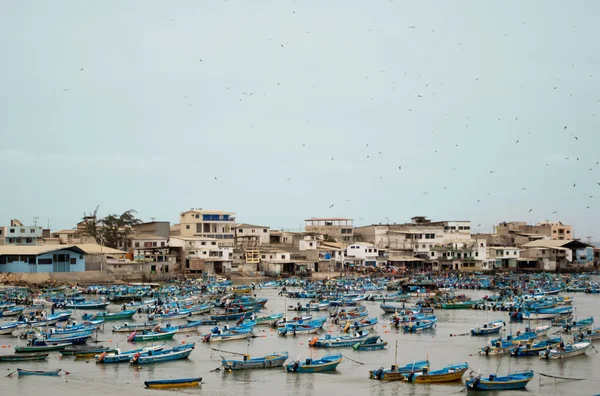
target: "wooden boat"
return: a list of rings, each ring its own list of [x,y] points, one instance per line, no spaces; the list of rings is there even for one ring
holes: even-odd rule
[[[18,328],[18,322],[8,322],[10,323],[5,323],[1,325],[0,326],[0,335],[4,335],[11,334]]]
[[[340,354],[325,356],[319,359],[314,360],[309,358],[302,362],[298,360],[285,366],[287,371],[287,372],[296,373],[313,373],[331,371],[335,370],[342,361],[342,355]]]
[[[162,331],[177,331],[178,333],[185,332],[189,332],[198,331],[200,326],[202,325],[202,321],[196,321],[192,322],[188,322],[187,324],[179,325],[172,325],[168,322],[165,327],[160,327],[161,332]]]
[[[477,325],[476,327],[471,329],[471,336],[480,336],[492,334],[500,332],[502,328],[506,324],[501,320],[491,322],[489,323],[485,323],[481,326]]]
[[[243,360],[226,359],[222,357],[222,363],[226,370],[232,370],[255,369],[261,369],[277,367],[281,367],[289,357],[287,352],[282,353],[274,353],[258,358],[250,358],[250,356],[245,353]]]
[[[125,323],[121,326],[113,326],[113,332],[125,332],[130,333],[133,331],[137,331],[150,330],[154,328],[158,325],[158,322],[146,322],[148,323],[133,324]]]
[[[142,356],[147,356],[151,351],[155,352],[162,351],[165,347],[164,343],[161,345],[151,346],[143,348],[132,350],[122,352],[118,349],[111,353],[104,352],[100,354],[95,356],[96,360],[96,363],[122,363],[127,362],[129,363],[134,356],[139,353],[141,357]]]
[[[131,360],[131,364],[137,364],[141,365],[144,364],[159,363],[169,361],[184,359],[189,357],[192,352],[194,348],[194,344],[192,343],[178,346],[168,350],[164,350],[156,352],[150,350],[147,355],[136,354]]]
[[[424,330],[431,329],[436,325],[437,319],[434,315],[431,319],[426,319],[409,322],[404,324],[403,328],[404,332],[419,332]]]
[[[76,302],[68,303],[66,304],[66,308],[78,309],[105,309],[109,304],[108,302],[104,302],[99,300],[97,301],[92,301]]]
[[[348,332],[351,330],[357,331],[360,330],[366,331],[367,330],[372,330],[376,326],[378,322],[378,318],[370,318],[368,319],[358,320],[353,322],[347,321],[345,325],[341,326],[343,332]]]
[[[313,315],[306,315],[308,316],[288,317],[283,317],[274,324],[274,327],[284,327],[289,324],[304,324],[309,321],[313,319]]]
[[[322,339],[317,336],[313,337],[309,342],[309,347],[322,348],[351,347],[358,342],[366,339],[368,335],[368,332],[363,333],[360,331],[356,333],[351,335],[342,335],[332,336],[331,334],[327,334]]]
[[[560,337],[556,337],[538,342],[533,344],[528,343],[524,345],[518,345],[516,348],[510,349],[510,355],[515,357],[532,356],[538,356],[540,352],[548,349],[549,348],[554,348],[560,345],[561,339]]]
[[[49,354],[47,353],[40,353],[28,354],[22,353],[24,354],[2,355],[0,355],[0,362],[9,362],[30,361],[45,360]]]
[[[564,346],[560,346],[557,348],[548,348],[544,351],[539,352],[539,357],[542,359],[563,359],[585,354],[590,347],[592,346],[591,341],[582,341],[577,343],[571,344]]]
[[[255,319],[257,327],[258,326],[275,326],[276,323],[284,317],[283,313],[277,313],[279,314],[275,314],[263,317],[258,317]]]
[[[595,341],[600,340],[600,328],[596,328],[594,329],[589,329],[585,331],[583,331],[574,336],[575,339],[580,341],[585,340]]]
[[[126,310],[118,312],[111,313],[105,312],[99,312],[91,315],[86,313],[87,314],[82,315],[82,319],[85,320],[102,319],[108,321],[128,319],[132,318],[137,311],[135,310]]]
[[[57,334],[59,335],[51,334],[46,334],[45,339],[51,342],[56,342],[69,343],[73,345],[78,345],[85,344],[92,335],[91,330],[86,332],[77,333],[71,334]]]
[[[385,312],[383,313],[398,313],[401,315],[406,315],[411,314],[418,313],[421,311],[415,308],[411,309],[406,308],[406,304],[398,304],[390,303],[382,304],[384,303],[380,304],[380,308]]]
[[[71,343],[55,342],[51,342],[40,340],[38,342],[34,343],[29,342],[27,346],[16,346],[14,349],[16,353],[39,352],[53,351],[57,351],[73,345]]]
[[[421,373],[413,372],[404,376],[402,381],[414,383],[439,383],[457,381],[461,380],[463,375],[468,369],[468,363],[454,363],[439,370],[429,371],[425,368]]]
[[[540,309],[536,311],[527,311],[523,313],[522,318],[525,320],[529,319],[532,320],[536,320],[553,319],[565,315],[569,315],[573,313],[573,307],[567,306],[563,306],[565,307],[554,308]]]
[[[32,375],[39,376],[58,376],[61,369],[47,370],[39,371],[20,369],[18,367],[17,371],[19,376],[34,376]]]
[[[439,308],[446,309],[472,309],[474,305],[475,305],[479,302],[476,301],[456,301],[452,302],[446,302],[441,304]]]
[[[80,358],[93,357],[102,353],[111,353],[117,350],[116,349],[107,347],[100,346],[98,347],[76,348],[67,348],[59,352],[63,355],[71,355],[77,357],[75,358]]]
[[[195,378],[172,379],[168,380],[153,380],[145,381],[144,384],[147,388],[158,389],[170,388],[179,387],[193,387],[197,386],[201,383],[202,379],[200,376]]]
[[[210,313],[213,307],[212,305],[204,304],[202,305],[194,306],[190,308],[190,314],[194,316],[197,315],[205,314],[206,313]]]
[[[424,360],[420,361],[415,361],[400,367],[395,364],[391,366],[391,369],[385,369],[382,367],[376,370],[369,370],[369,378],[372,379],[387,381],[391,381],[402,380],[404,377],[412,372],[421,372],[424,370],[429,369],[430,365],[429,360]]]
[[[387,346],[387,342],[382,340],[378,335],[370,336],[366,339],[357,343],[353,345],[353,349],[357,351],[365,351],[382,350]]]
[[[249,330],[235,331],[220,330],[216,333],[212,332],[203,335],[202,340],[204,342],[220,342],[231,341],[250,338],[253,334],[251,330],[247,329]]]
[[[156,313],[157,314],[149,314],[148,317],[149,320],[155,320],[159,321],[166,320],[170,320],[183,319],[191,315],[191,310],[187,309],[183,310],[184,309],[180,310],[177,310],[160,314]]]
[[[591,317],[585,319],[574,321],[567,323],[564,324],[562,328],[565,333],[583,331],[591,328],[594,323],[594,319],[595,318]]]
[[[172,339],[177,332],[177,331],[160,332],[148,331],[143,331],[139,332],[135,331],[128,336],[127,340],[131,342],[140,342],[155,341]]]
[[[23,308],[15,306],[13,306],[6,309],[4,309],[0,310],[0,318],[5,317],[18,316],[23,312]]]
[[[498,377],[491,373],[488,378],[485,379],[479,375],[473,378],[466,380],[466,389],[471,390],[491,391],[496,390],[513,390],[524,389],[533,378],[534,374],[533,370],[528,370],[524,371],[521,371],[510,373],[506,376],[502,376]]]

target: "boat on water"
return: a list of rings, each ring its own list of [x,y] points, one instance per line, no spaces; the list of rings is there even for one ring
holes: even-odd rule
[[[310,321],[314,318],[311,314],[306,316],[288,317],[283,317],[279,319],[279,320],[275,322],[274,327],[284,327],[288,324],[304,324],[309,321]]]
[[[149,322],[145,323],[133,324],[125,323],[120,326],[113,326],[113,332],[125,332],[130,333],[133,331],[137,331],[150,330],[156,327],[158,323],[159,322]]]
[[[277,332],[281,336],[293,336],[305,334],[313,334],[318,332],[322,329],[325,322],[324,318],[319,318],[300,324],[287,324]]]
[[[403,366],[399,366],[396,364],[392,365],[390,369],[385,369],[382,367],[378,369],[369,371],[369,378],[379,380],[386,381],[390,381],[403,380],[404,377],[412,372],[421,372],[429,368],[430,364],[428,360],[423,360],[419,361],[414,361]]]
[[[429,371],[428,369],[424,369],[420,372],[412,372],[403,376],[403,381],[414,383],[440,383],[458,381],[462,379],[462,377],[468,368],[468,363],[457,363],[451,364],[439,370]]]
[[[199,385],[202,381],[202,377],[197,377],[193,378],[174,379],[162,380],[153,380],[145,381],[144,384],[147,388],[156,389],[172,388],[189,387],[194,387]]]
[[[594,322],[594,317],[590,317],[585,319],[577,320],[570,322],[564,324],[562,328],[565,333],[576,332],[583,331],[589,329],[593,326]]]
[[[17,368],[17,372],[19,376],[58,376],[61,370],[63,369],[45,370],[28,370]]]
[[[487,323],[483,323],[480,327],[479,323],[475,328],[471,328],[471,336],[480,336],[492,334],[500,332],[503,326],[505,326],[505,322],[501,320],[491,322]]]
[[[73,347],[69,347],[64,349],[60,351],[61,355],[66,356],[72,355],[78,358],[93,357],[104,352],[109,353],[113,352],[116,350],[115,348],[105,347],[101,345],[99,346],[88,346],[81,348]]]
[[[159,321],[166,320],[170,320],[183,319],[191,315],[191,309],[184,309],[180,310],[176,309],[170,312],[160,313],[149,314],[148,317],[149,320],[155,320]]]
[[[202,341],[207,343],[212,342],[220,342],[231,341],[250,338],[253,334],[251,329],[233,330],[226,330],[218,329],[216,333],[212,331],[202,336]]]
[[[25,346],[16,346],[14,349],[16,353],[41,352],[54,351],[58,351],[66,348],[73,345],[71,343],[61,342],[51,342],[47,340],[32,340]]]
[[[469,390],[492,391],[497,390],[513,390],[524,389],[534,376],[534,372],[530,369],[525,371],[519,371],[510,373],[506,376],[498,376],[491,374],[486,379],[479,375],[475,377],[466,380],[466,388]]]
[[[162,344],[162,345],[151,346],[139,349],[125,351],[123,352],[118,349],[111,353],[104,352],[100,354],[95,356],[96,360],[96,363],[104,363],[108,364],[113,363],[122,363],[126,362],[129,363],[132,358],[138,353],[142,356],[146,356],[152,351],[156,352],[164,349],[166,345]]]
[[[299,360],[293,362],[286,365],[287,372],[296,373],[314,373],[331,371],[335,370],[340,363],[341,363],[343,358],[341,354],[335,354],[322,357],[318,359],[312,359],[308,358],[303,362]]]
[[[140,342],[155,341],[172,339],[177,332],[176,330],[170,331],[159,331],[144,330],[140,331],[134,331],[127,337],[127,341],[132,342]]]
[[[144,364],[159,363],[169,361],[184,359],[189,357],[195,347],[195,343],[190,343],[177,346],[167,350],[164,349],[160,351],[149,351],[147,355],[142,355],[141,353],[135,354],[131,360],[131,364],[136,364],[140,365]]]
[[[104,309],[110,304],[107,302],[103,302],[105,301],[97,300],[99,301],[94,301],[74,302],[70,302],[65,305],[66,308],[77,309]]]
[[[548,348],[544,351],[539,352],[539,357],[542,359],[561,359],[568,358],[585,354],[592,345],[591,341],[582,341],[573,344],[565,345],[563,343],[557,347],[553,348]]]
[[[348,321],[343,325],[340,326],[343,332],[348,332],[352,330],[356,331],[361,330],[365,331],[366,330],[372,330],[376,326],[378,322],[377,318],[374,317],[372,318],[365,319],[353,321],[355,322]]]
[[[560,316],[567,315],[571,315],[573,312],[573,307],[569,306],[563,306],[556,308],[550,308],[540,309],[536,311],[525,311],[522,315],[522,320],[543,320],[554,319]]]
[[[222,358],[222,363],[226,370],[262,369],[280,367],[282,366],[288,358],[288,352],[283,352],[281,353],[274,353],[258,358],[250,358],[250,355],[246,354],[243,356],[243,360],[229,359]]]
[[[89,314],[85,313],[82,317],[83,320],[88,320],[103,319],[104,321],[108,321],[128,319],[132,318],[137,311],[135,310],[123,310],[123,311],[111,313],[105,312],[98,312],[94,314]]]
[[[418,313],[421,311],[415,308],[411,309],[407,308],[405,303],[382,303],[381,305],[380,303],[380,307],[384,312],[385,313],[396,313],[396,312],[402,315],[406,315],[411,314]]]
[[[29,354],[21,353],[23,354],[0,355],[0,362],[10,362],[31,361],[35,361],[44,360],[48,357],[49,353],[35,353]]]
[[[160,330],[165,331],[177,331],[178,333],[185,332],[191,332],[198,331],[203,322],[201,321],[196,321],[192,322],[189,322],[185,324],[179,325],[172,325],[168,322],[164,327],[160,327]]]
[[[388,343],[384,341],[377,335],[375,336],[370,336],[366,339],[357,343],[352,346],[354,350],[359,351],[366,351],[381,350],[386,347]]]
[[[554,348],[560,345],[561,339],[560,337],[555,337],[535,343],[527,343],[524,345],[518,345],[517,347],[510,349],[510,355],[515,357],[532,356],[538,356],[540,352],[548,349],[549,348]]]
[[[452,301],[441,303],[439,307],[443,309],[472,309],[474,305],[478,304],[479,302],[480,301],[475,301],[469,300],[467,301]]]
[[[580,341],[585,340],[595,341],[600,340],[600,328],[595,328],[593,329],[589,329],[585,331],[580,332],[574,336],[575,339]]]
[[[279,320],[280,320],[284,317],[283,313],[277,313],[279,314],[268,315],[270,316],[259,317],[255,318],[256,325],[259,326],[275,326]]]
[[[0,327],[0,335],[5,335],[12,334],[18,327],[18,322],[10,322],[6,323],[3,323]]]
[[[359,332],[349,335],[341,335],[333,336],[330,334],[326,334],[322,339],[317,336],[313,337],[308,343],[310,347],[321,348],[351,347],[358,342],[366,339],[368,335],[368,332],[363,332],[359,330]]]
[[[408,322],[403,325],[403,332],[419,332],[424,330],[431,329],[436,325],[437,321],[437,317],[432,316],[427,319],[424,319]]]

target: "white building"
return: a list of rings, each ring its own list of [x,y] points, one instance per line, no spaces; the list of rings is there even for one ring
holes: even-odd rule
[[[25,226],[18,220],[11,220],[10,226],[0,228],[0,239],[2,239],[2,244],[7,245],[38,245],[38,240],[42,238],[42,227],[34,226]]]
[[[195,272],[200,272],[207,271],[213,273],[223,273],[231,271],[231,266],[233,259],[233,243],[214,238],[198,237],[185,237],[170,237],[170,245],[173,247],[179,247],[183,249],[186,264],[185,265],[186,269]]]
[[[377,265],[377,259],[379,254],[377,248],[374,244],[370,243],[361,242],[357,242],[347,246],[345,252],[345,262],[350,261],[357,265],[370,265],[374,266]]]
[[[243,223],[235,225],[235,233],[236,237],[245,237],[254,236],[258,237],[260,245],[268,245],[270,242],[270,227]]]
[[[184,237],[200,237],[220,239],[234,239],[235,233],[235,212],[229,212],[213,210],[191,209],[191,210],[180,214],[180,235]]]

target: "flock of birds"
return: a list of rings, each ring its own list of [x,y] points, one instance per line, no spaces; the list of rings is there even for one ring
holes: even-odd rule
[[[363,154],[363,160],[361,161],[364,166],[368,166],[366,161],[384,157],[385,155],[383,150],[372,150],[373,147],[369,148],[369,143],[365,143]],[[600,140],[590,142],[586,142],[581,136],[571,132],[567,125],[562,125],[556,129],[562,128],[563,133],[568,133],[568,136],[576,142],[582,144],[598,144]],[[406,172],[412,172],[416,170],[409,161],[405,163],[395,163],[395,172],[401,173]],[[241,102],[245,98],[249,98],[261,94],[256,92],[251,92],[246,90],[241,92],[238,101]],[[339,200],[329,204],[327,208],[331,209],[343,202],[350,202],[351,200],[345,197],[340,196]],[[312,146],[306,142],[300,145],[291,147],[292,149],[305,150],[309,150]],[[595,166],[588,157],[585,162],[589,162],[593,164],[588,167],[589,172],[600,169],[598,167],[600,161],[595,161]],[[589,199],[594,199],[594,193],[589,191],[590,187],[586,186],[586,190],[581,194]],[[271,44],[279,44],[280,49],[285,50],[290,47],[289,43],[285,41]],[[522,192],[534,190],[529,186],[521,186],[516,187]],[[525,139],[522,137],[514,140],[514,145],[523,145]],[[484,197],[481,196],[473,198],[473,204],[481,203]],[[444,191],[450,189],[450,183],[441,182]],[[492,177],[497,175],[496,169],[489,170],[488,177]],[[195,60],[202,65],[206,64],[205,60],[210,61],[209,59],[201,58]],[[458,42],[459,49],[466,50],[466,45],[462,42]],[[422,100],[425,92],[416,94],[417,100]],[[508,120],[519,122],[519,117],[510,116]],[[409,24],[408,29],[413,29],[418,32],[418,26]],[[469,128],[470,117],[468,117],[463,127]],[[285,178],[285,182],[291,183],[294,178],[290,176]],[[586,203],[582,206],[589,210],[593,205]],[[449,169],[460,174],[456,167],[449,166]],[[336,157],[332,156],[328,158],[330,162],[336,162]],[[551,211],[552,216],[560,213],[558,209]],[[396,80],[392,80],[392,89],[396,89]],[[572,157],[577,161],[584,162],[583,158],[577,157]],[[437,155],[439,150],[433,149],[431,155]],[[536,207],[530,207],[527,213],[532,213]],[[564,161],[571,161],[572,156],[566,156]],[[432,191],[422,191],[421,195],[427,195]],[[228,85],[224,87],[228,92],[233,88]],[[578,184],[575,181],[572,185],[573,189],[577,188]],[[423,84],[423,89],[430,89],[428,84]],[[503,122],[502,117],[498,117],[495,122]],[[215,182],[219,181],[219,177],[216,175],[213,176]],[[380,70],[383,74],[388,75],[388,70]],[[415,76],[412,78],[416,80],[422,78],[422,76]],[[485,192],[485,197],[490,196],[491,192]],[[380,180],[384,179],[384,175],[378,175]],[[550,213],[542,213],[539,215],[543,217]],[[474,81],[479,81],[480,77],[474,77]],[[551,90],[558,90],[558,86],[554,86]],[[64,88],[63,92],[69,92],[69,88]],[[595,181],[597,185],[594,187],[600,186],[600,181]],[[84,72],[84,68],[79,68],[79,72]],[[430,95],[435,96],[437,92],[431,92]],[[459,148],[459,143],[455,143],[455,148]],[[550,167],[550,163],[545,163],[545,167]],[[267,92],[262,92],[263,97],[267,95]],[[407,72],[404,72],[404,76],[408,78]],[[277,86],[280,86],[281,82],[276,82]],[[412,112],[412,108],[408,108],[408,112]],[[392,180],[392,183],[396,183],[398,180]],[[431,29],[432,34],[436,29]],[[549,173],[545,176],[551,177]],[[523,172],[517,175],[522,176]],[[370,77],[366,75],[366,80]],[[187,94],[184,99],[188,99]],[[432,130],[432,135],[436,132]],[[389,221],[389,216],[385,219]],[[315,88],[314,83],[311,87]],[[360,161],[357,157],[356,162]],[[190,102],[187,106],[191,106]],[[253,124],[250,128],[254,128]],[[394,161],[388,159],[386,161]],[[529,131],[528,135],[532,134]],[[284,160],[279,161],[284,163]],[[462,171],[467,173],[467,170]],[[307,31],[306,34],[311,33]],[[268,41],[274,41],[270,39]],[[573,201],[571,204],[575,204]],[[482,225],[480,223],[478,227]],[[307,119],[305,122],[308,123]]]

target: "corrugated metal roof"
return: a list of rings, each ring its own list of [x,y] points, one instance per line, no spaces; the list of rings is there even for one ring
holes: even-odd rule
[[[267,226],[255,225],[244,223],[240,223],[235,226],[235,228],[253,228],[268,229],[271,227]]]
[[[31,246],[9,245],[0,246],[0,255],[39,255],[56,251],[63,250],[68,250],[83,251],[83,249],[79,248],[75,245],[43,245]]]

